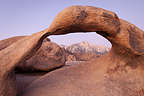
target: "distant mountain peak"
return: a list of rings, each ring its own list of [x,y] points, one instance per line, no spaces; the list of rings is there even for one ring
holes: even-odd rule
[[[79,43],[80,44],[89,45],[87,46],[91,45],[88,41],[84,41]]]
[[[92,44],[87,41],[85,41],[71,45],[67,47],[66,46],[66,50],[67,50],[72,53],[95,53],[100,54],[103,53],[101,54],[108,52],[109,50],[110,49],[105,46],[100,46]]]

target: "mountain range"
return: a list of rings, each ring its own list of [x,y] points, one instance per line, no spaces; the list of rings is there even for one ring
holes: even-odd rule
[[[101,54],[103,54],[107,53],[107,52],[111,49],[105,46],[100,46],[92,44],[87,41],[82,41],[84,42],[77,43],[69,46],[61,45],[60,46],[62,47],[67,51],[71,53],[80,53],[78,54],[87,53]]]

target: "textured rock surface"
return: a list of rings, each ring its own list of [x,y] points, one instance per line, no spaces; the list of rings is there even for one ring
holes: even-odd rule
[[[23,62],[18,64],[16,68],[16,71],[26,72],[35,71],[49,71],[62,66],[65,64],[65,50],[59,47],[56,43],[52,42],[50,42],[50,39],[46,38],[42,44],[42,45],[38,51],[29,59]],[[25,37],[26,36],[18,36],[14,37],[3,40],[0,41],[0,50],[2,50],[6,48],[17,41]]]
[[[34,81],[26,88],[24,90],[19,96],[143,96],[144,94],[144,42],[143,44],[144,38],[144,32],[132,24],[128,22],[118,18],[118,17],[115,13],[99,8],[88,6],[72,6],[65,9],[57,15],[55,19],[49,28],[43,31],[24,38],[20,40],[8,47],[0,51],[0,96],[15,96],[16,94],[14,75],[12,75],[13,71],[12,71],[19,62],[23,62],[35,52],[40,46],[44,38],[48,35],[58,35],[71,33],[78,32],[96,32],[101,35],[108,39],[112,44],[112,48],[110,52],[94,60],[81,64],[77,64],[73,66],[65,67],[51,72]],[[48,34],[46,33],[51,32]]]
[[[38,50],[42,43],[43,39],[47,37],[49,35],[48,32],[44,31],[40,32],[34,34],[30,36],[24,37],[23,39],[19,40],[16,42],[7,47],[0,51],[0,96],[16,96],[17,92],[16,93],[16,88],[15,75],[14,71],[13,71],[16,66],[19,62],[22,62],[28,59],[29,58]]]
[[[9,46],[15,42],[25,37],[26,36],[15,36],[17,37],[7,38],[9,39],[0,40],[0,50],[2,50]]]
[[[39,73],[34,73],[34,75],[33,75],[23,74],[18,72],[29,72],[29,74],[30,74],[31,71],[50,71],[62,66],[65,64],[65,53],[64,49],[61,48],[56,44],[52,42],[50,42],[50,39],[46,38],[45,38],[43,43],[42,44],[42,45],[34,55],[30,59],[26,60],[21,63],[17,64],[16,68],[17,76],[16,74],[17,80],[16,85],[17,83],[17,87],[18,91],[17,89],[18,94],[20,94],[20,92],[34,80],[38,78],[43,75],[35,75],[37,74],[41,74]],[[0,50],[3,50],[19,40],[22,40],[20,39],[27,37],[25,36],[17,36],[15,37],[14,37],[3,40],[0,41]]]
[[[77,59],[75,55],[67,52],[66,55],[66,61],[77,61]]]
[[[33,82],[30,86],[26,88],[22,95],[23,96],[48,96],[46,95],[53,96],[143,96],[144,94],[143,89],[144,91],[144,70],[143,72],[144,64],[144,42],[143,44],[144,38],[144,32],[132,24],[128,23],[128,22],[118,18],[116,14],[112,12],[99,8],[87,6],[73,6],[65,9],[57,15],[55,19],[47,30],[55,34],[66,34],[76,32],[96,32],[101,35],[108,39],[112,44],[112,48],[110,52],[92,61],[82,64],[78,64],[74,66],[66,67],[57,70],[45,75],[41,78]]]
[[[66,58],[65,54],[65,50],[58,46],[56,43],[47,41],[48,40],[44,40],[44,42],[43,42],[41,47],[40,48],[34,55],[34,56],[27,60],[22,63],[18,64],[17,68],[19,72],[20,71],[24,71],[28,72],[33,71],[49,71],[53,70],[57,68],[65,65]]]
[[[29,87],[29,83],[30,84],[35,80],[46,74],[46,72],[37,72],[35,73],[16,73],[16,84],[17,90],[17,94],[20,94],[28,85]]]

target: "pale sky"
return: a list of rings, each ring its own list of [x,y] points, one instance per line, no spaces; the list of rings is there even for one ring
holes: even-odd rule
[[[44,29],[49,27],[50,24],[58,12],[59,12],[65,8],[72,5],[86,5],[98,7],[113,11],[121,18],[122,18],[138,26],[139,28],[144,29],[144,0],[0,0],[0,40],[14,36],[23,35],[29,35],[33,33],[38,32]],[[94,33],[85,33],[81,34],[77,33],[78,34],[70,34],[62,36],[51,36],[50,39],[55,42],[59,44],[64,44],[68,45],[87,40],[88,41],[94,44],[103,45],[109,46],[110,44],[104,39],[100,36]]]

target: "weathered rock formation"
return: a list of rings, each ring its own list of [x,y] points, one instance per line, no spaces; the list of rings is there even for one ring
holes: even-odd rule
[[[22,95],[23,96],[80,96],[143,96],[144,94],[143,89],[144,91],[144,73],[143,69],[144,55],[143,57],[144,51],[144,35],[143,31],[128,22],[118,18],[118,17],[115,13],[99,8],[87,6],[73,6],[65,9],[57,15],[55,19],[47,30],[52,33],[57,35],[61,34],[65,34],[77,32],[94,32],[94,31],[108,39],[112,44],[112,48],[109,53],[98,58],[92,61],[82,64],[78,64],[74,66],[62,68],[52,72],[33,82],[30,86],[26,88]]]
[[[66,51],[66,60],[67,62],[72,61],[77,61],[77,59],[75,55]]]
[[[43,43],[42,44],[42,45],[38,51],[29,59],[23,62],[18,64],[16,67],[16,71],[24,72],[37,71],[49,71],[55,69],[64,65],[65,63],[65,50],[59,46],[55,43],[54,42],[50,42],[50,39],[49,38],[45,38]],[[18,36],[14,37],[3,40],[0,41],[0,50],[2,50],[6,48],[12,44],[25,37],[26,36]]]
[[[65,50],[56,44],[57,43],[46,41],[48,40],[44,40],[44,43],[43,41],[42,45],[38,51],[29,59],[19,64],[18,65],[17,67],[18,71],[23,71],[27,72],[34,71],[50,71],[65,65],[66,58],[65,54]]]
[[[22,62],[32,55],[35,51],[35,50],[39,48],[41,44],[43,39],[48,35],[58,35],[71,33],[78,32],[96,32],[101,35],[108,39],[112,44],[112,49],[106,54],[92,61],[82,64],[78,64],[74,66],[66,67],[53,71],[34,81],[26,88],[24,90],[20,96],[143,96],[144,94],[143,89],[144,91],[144,73],[143,69],[144,53],[144,42],[143,44],[144,35],[143,31],[128,22],[118,18],[118,17],[115,13],[99,8],[88,6],[72,6],[65,9],[57,15],[49,28],[43,31],[24,38],[20,40],[8,47],[0,51],[0,96],[15,96],[16,93],[14,85],[15,85],[12,73],[12,69],[20,62]]]
[[[15,42],[25,37],[26,36],[16,36],[14,37],[2,40],[0,40],[0,51],[6,48]]]
[[[17,65],[17,64],[26,60],[29,58],[38,50],[42,43],[43,39],[47,37],[49,34],[48,32],[44,31],[40,32],[34,34],[30,36],[24,37],[23,39],[19,40],[16,42],[12,44],[6,48],[0,51],[0,96],[16,96],[17,92],[16,91],[15,74],[13,70],[14,70],[14,69]]]
[[[22,93],[21,92],[35,80],[41,77],[46,74],[48,73],[44,72],[31,72],[33,73],[28,72],[26,73],[16,73],[16,85],[17,89],[16,87],[17,91],[17,95],[20,96],[18,95]]]
[[[50,71],[65,65],[65,50],[61,48],[56,44],[52,42],[50,42],[50,39],[46,38],[45,38],[42,44],[42,45],[34,55],[35,56],[33,56],[29,59],[22,62],[18,64],[17,63],[16,70],[15,68],[17,75],[16,74],[17,81],[16,79],[17,85],[17,91],[18,89],[17,93],[19,93],[34,80],[42,76],[40,73],[31,73],[35,75],[30,75],[29,76],[30,72],[35,72],[46,71]],[[2,50],[8,47],[19,40],[27,36],[17,36],[15,37],[9,38],[4,40],[0,40],[0,50]],[[29,74],[21,73],[18,72],[28,72]],[[40,74],[41,75],[36,75],[36,74]],[[16,48],[15,50],[17,50]]]

